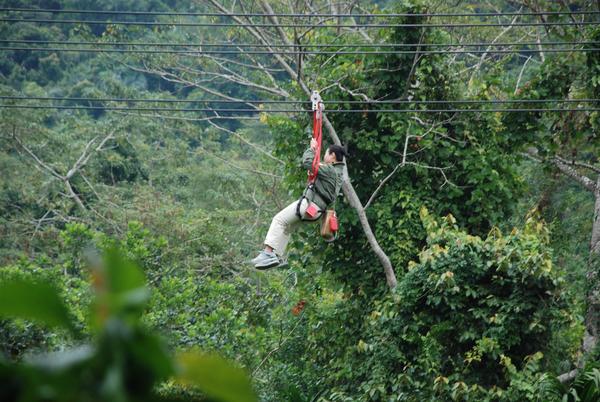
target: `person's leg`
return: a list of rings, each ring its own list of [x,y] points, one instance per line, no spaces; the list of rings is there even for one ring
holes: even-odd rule
[[[296,214],[296,210],[298,201],[295,201],[278,213],[273,219],[264,242],[265,248],[261,254],[252,261],[257,268],[262,268],[271,267],[278,264],[280,259],[284,254],[290,239],[291,235],[298,225],[302,222]],[[307,207],[307,203],[304,199],[300,209],[301,214],[304,214]]]
[[[270,249],[280,256],[284,254],[290,239],[291,235],[301,221],[296,214],[297,205],[298,201],[295,201],[279,212],[273,219],[265,239],[264,244],[266,249]],[[302,215],[306,209],[306,200],[304,200],[300,209]]]

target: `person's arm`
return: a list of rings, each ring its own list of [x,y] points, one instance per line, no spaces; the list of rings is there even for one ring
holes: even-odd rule
[[[302,157],[302,168],[309,170],[311,169],[313,161],[315,156],[315,152],[317,144],[316,140],[312,139],[311,141],[310,148],[307,149],[304,153]]]

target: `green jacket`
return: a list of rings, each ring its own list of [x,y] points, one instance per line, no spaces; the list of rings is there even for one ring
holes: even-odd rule
[[[344,162],[336,162],[332,164],[327,164],[321,163],[318,172],[314,185],[315,191],[309,189],[306,194],[306,197],[317,205],[320,209],[324,210],[335,201],[341,189],[342,185]],[[307,170],[311,169],[313,160],[315,154],[313,150],[309,148],[304,153],[302,157],[302,167]]]

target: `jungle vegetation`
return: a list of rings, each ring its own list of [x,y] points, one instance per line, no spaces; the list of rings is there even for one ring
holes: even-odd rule
[[[600,4],[596,1],[509,0],[448,2],[433,0],[371,1],[198,0],[3,1],[0,13],[0,229],[0,401],[596,401],[600,399],[599,331],[600,322]],[[307,179],[298,162],[310,139],[311,116],[305,110],[311,90],[319,90],[326,103],[325,142],[345,144],[350,154],[343,192],[335,205],[342,229],[332,245],[322,241],[315,226],[305,226],[293,239],[287,268],[257,271],[248,262],[259,249],[273,214],[300,196]],[[76,10],[71,13],[22,11],[30,9]],[[75,12],[79,10],[119,11],[113,14]],[[322,14],[308,18],[288,14]]]

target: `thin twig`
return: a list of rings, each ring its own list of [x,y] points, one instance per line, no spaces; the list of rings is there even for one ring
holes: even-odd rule
[[[252,376],[254,376],[271,355],[281,349],[281,348],[290,337],[291,335],[296,329],[302,321],[303,316],[305,310],[303,310],[298,320],[294,326],[289,332],[286,336],[285,338],[280,338],[280,341],[277,347],[268,352],[268,353],[257,366],[252,372]]]

